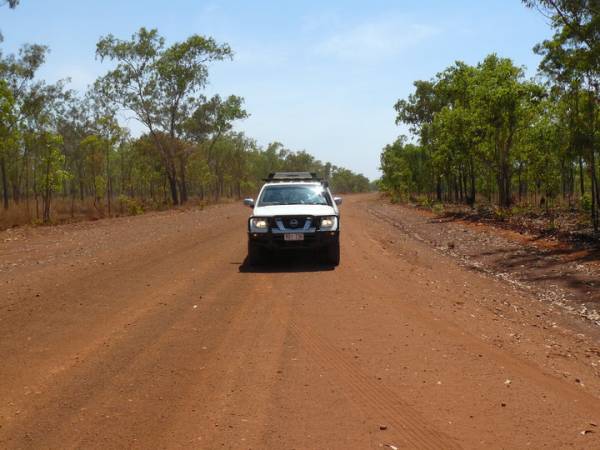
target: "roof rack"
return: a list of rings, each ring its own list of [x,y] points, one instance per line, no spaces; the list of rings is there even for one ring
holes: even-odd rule
[[[267,178],[264,179],[264,181],[269,182],[278,182],[301,181],[309,181],[324,182],[315,172],[274,172],[269,174]]]

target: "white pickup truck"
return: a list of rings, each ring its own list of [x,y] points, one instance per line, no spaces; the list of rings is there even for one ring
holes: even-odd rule
[[[313,249],[321,252],[326,262],[332,265],[338,265],[340,261],[340,216],[338,206],[343,200],[338,197],[333,197],[326,182],[318,178],[315,173],[303,172],[276,172],[269,175],[256,200],[250,198],[244,199],[244,204],[254,209],[248,223],[248,263],[255,264],[262,262],[266,251],[296,249]]]

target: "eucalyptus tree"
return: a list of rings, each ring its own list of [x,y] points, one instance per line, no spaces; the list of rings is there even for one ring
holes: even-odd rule
[[[223,100],[218,94],[207,100],[201,96],[198,105],[189,119],[184,122],[183,127],[185,135],[188,139],[204,149],[206,161],[209,169],[217,175],[217,179],[223,178],[217,173],[220,155],[216,154],[217,144],[220,138],[233,129],[233,121],[245,119],[249,116],[247,112],[243,107],[244,98],[232,95]],[[181,172],[185,176],[185,166],[194,147],[187,147],[186,151],[179,153]],[[218,185],[214,192],[217,198],[220,194]]]
[[[213,38],[196,35],[191,36],[184,41],[166,47],[165,39],[159,35],[157,29],[142,28],[128,40],[119,39],[112,35],[101,38],[97,44],[97,56],[102,60],[116,61],[116,66],[97,81],[97,88],[106,94],[124,109],[132,111],[140,122],[146,126],[159,152],[168,178],[172,202],[177,205],[180,201],[177,184],[178,176],[175,139],[181,135],[184,123],[198,103],[198,94],[206,85],[208,78],[208,62],[231,58],[232,52],[228,44],[219,44]],[[166,135],[170,139],[160,139],[161,134]]]
[[[453,191],[455,200],[466,201],[469,205],[474,205],[476,193],[476,160],[480,155],[479,151],[482,138],[482,129],[481,122],[473,106],[478,73],[477,69],[462,62],[457,62],[437,76],[436,89],[440,98],[445,101],[444,106],[435,114],[431,127],[431,140],[435,143],[432,157],[438,171],[446,176],[448,190]]]
[[[255,158],[254,167],[253,171],[258,181],[259,181],[267,174],[282,170],[282,165],[281,152],[286,150],[281,142],[275,141],[268,144],[264,150]]]
[[[43,89],[43,84],[34,80],[36,73],[45,61],[48,51],[48,47],[35,44],[26,44],[19,49],[17,54],[2,55],[0,62],[0,76],[9,92],[12,99],[14,120],[10,122],[9,134],[19,133],[24,124],[31,119],[31,113],[39,108],[39,94]],[[3,183],[8,184],[7,178],[11,178],[13,201],[18,202],[20,198],[20,189],[19,182],[23,173],[28,158],[27,147],[23,148],[19,140],[14,139],[4,142],[4,149],[0,164],[5,175]],[[8,187],[4,190],[3,199],[4,207],[8,206]]]
[[[339,193],[353,193],[366,192],[370,190],[369,181],[364,175],[355,173],[349,169],[339,168],[332,172],[330,179],[330,184],[332,191]]]
[[[41,195],[43,203],[42,208],[43,213],[42,217],[43,223],[50,223],[51,204],[54,193],[60,189],[63,183],[70,175],[64,168],[65,158],[62,152],[62,140],[60,136],[43,130],[36,138],[38,148],[37,161],[38,169],[36,172],[36,185]]]
[[[588,168],[591,184],[591,215],[595,231],[600,228],[599,208],[600,204],[600,184],[598,180],[597,161],[599,157],[597,137],[598,113],[597,104],[600,98],[600,6],[597,1],[587,0],[523,0],[526,6],[537,9],[550,19],[554,34],[552,38],[537,45],[535,50],[544,56],[540,69],[559,82],[570,81],[575,89],[574,96],[575,101],[579,102],[579,89],[584,81],[587,100],[583,108],[586,115],[587,130],[577,130],[578,137],[584,134],[585,138],[576,141],[588,149],[584,153]],[[580,158],[580,172],[583,173],[583,164]],[[584,189],[583,180],[580,188]]]
[[[445,99],[441,96],[437,88],[437,84],[435,80],[424,81],[420,80],[414,82],[415,92],[409,95],[407,100],[400,99],[394,106],[397,114],[396,120],[396,124],[404,123],[409,125],[409,129],[414,135],[418,136],[423,150],[426,154],[426,159],[430,163],[426,169],[429,173],[431,188],[427,192],[431,192],[435,186],[436,197],[438,201],[442,201],[442,181],[440,172],[435,169],[432,164],[433,143],[432,126],[435,114],[441,110],[446,103]]]
[[[91,130],[95,135],[100,137],[104,147],[104,174],[106,186],[105,192],[108,212],[109,216],[111,213],[111,203],[113,196],[113,179],[111,163],[113,154],[117,145],[120,143],[127,133],[125,129],[121,127],[117,119],[117,110],[113,102],[101,92],[91,89],[87,93],[85,101],[88,105],[91,112]]]
[[[75,200],[78,198],[80,202],[84,201],[87,191],[87,186],[85,156],[85,149],[82,145],[82,141],[91,134],[93,133],[92,129],[93,121],[92,116],[93,112],[89,104],[85,99],[78,96],[72,96],[65,105],[63,114],[58,118],[56,128],[57,133],[61,135],[63,142],[63,151],[65,155],[65,159],[66,167],[72,175],[70,180],[71,214],[74,215],[75,205]]]
[[[36,215],[39,219],[38,197],[42,198],[43,214],[43,222],[49,222],[50,202],[56,190],[54,180],[60,180],[63,185],[69,178],[63,174],[64,167],[59,166],[65,163],[63,141],[57,131],[61,118],[65,113],[69,99],[73,93],[65,88],[65,82],[61,81],[54,84],[48,84],[41,82],[34,83],[27,93],[22,104],[20,129],[23,139],[21,144],[22,148],[14,162],[15,170],[13,180],[15,202],[19,201],[23,188],[28,210],[31,191],[36,203]],[[55,146],[60,146],[60,153],[55,152]],[[45,178],[40,178],[40,172],[45,172]],[[52,171],[57,173],[48,173]]]
[[[512,178],[514,167],[513,150],[519,137],[518,133],[526,128],[529,124],[535,111],[531,106],[536,102],[540,101],[544,94],[543,89],[534,83],[525,80],[523,69],[515,66],[511,60],[491,55],[478,65],[478,79],[475,90],[475,109],[479,118],[483,121],[488,142],[488,151],[494,166],[498,191],[499,206],[506,208],[512,204]]]
[[[249,117],[242,98],[237,96],[207,98],[201,94],[208,80],[209,62],[231,58],[230,46],[218,43],[211,38],[195,35],[169,46],[156,30],[142,28],[129,39],[122,40],[109,35],[100,39],[95,50],[98,58],[114,62],[112,66],[85,95],[68,90],[66,81],[48,84],[38,78],[37,73],[47,56],[48,48],[42,45],[25,45],[16,54],[0,55],[0,186],[4,208],[15,206],[24,199],[27,216],[31,220],[30,200],[34,200],[37,220],[47,222],[55,219],[56,197],[71,200],[71,215],[75,215],[77,201],[83,209],[88,199],[92,200],[100,215],[111,212],[117,199],[121,210],[140,211],[147,205],[154,207],[186,201],[189,194],[203,196],[210,191],[217,197],[223,195],[238,196],[257,188],[265,173],[275,170],[313,170],[338,179],[340,185],[362,190],[365,183],[359,175],[319,161],[305,151],[295,152],[276,142],[263,149],[251,138],[233,131],[235,121]],[[147,133],[133,140],[117,120],[123,112],[131,114],[145,126]]]
[[[402,192],[416,188],[421,192],[422,180],[430,180],[424,191],[429,194],[435,189],[437,200],[441,202],[445,191],[447,199],[474,204],[478,185],[483,186],[490,199],[493,185],[497,188],[499,205],[503,208],[511,206],[513,178],[516,161],[515,149],[519,149],[524,133],[535,119],[539,111],[536,106],[546,94],[544,88],[524,78],[523,69],[514,65],[512,60],[491,54],[475,67],[458,62],[438,74],[432,80],[415,82],[415,92],[405,100],[399,100],[395,106],[397,114],[396,122],[408,123],[411,131],[419,140],[419,145],[409,147],[402,138],[384,149],[382,155],[383,185],[394,186]],[[393,172],[398,171],[397,177]]]
[[[17,138],[17,131],[14,125],[16,121],[14,106],[14,100],[11,92],[8,88],[6,82],[0,79],[0,175],[2,184],[3,196],[3,208],[8,210],[9,204],[9,198],[7,172],[7,149],[15,146],[15,142]]]
[[[425,155],[422,148],[409,143],[406,136],[400,136],[392,143],[385,146],[380,157],[380,168],[383,175],[380,182],[381,187],[385,190],[391,193],[394,199],[405,199],[414,193],[420,194],[422,191],[427,192],[431,187],[428,180],[420,178],[425,172],[420,164],[421,156]]]

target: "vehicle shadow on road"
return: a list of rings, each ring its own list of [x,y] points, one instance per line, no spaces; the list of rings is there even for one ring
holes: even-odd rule
[[[335,266],[325,263],[320,260],[319,255],[310,252],[300,251],[288,251],[278,254],[276,253],[268,255],[260,264],[250,265],[247,257],[239,267],[239,273],[279,273],[302,272],[310,272],[333,271]]]

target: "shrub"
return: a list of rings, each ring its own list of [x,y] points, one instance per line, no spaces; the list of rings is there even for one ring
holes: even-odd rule
[[[436,215],[443,215],[445,211],[444,205],[440,203],[435,203],[431,208],[432,212]]]
[[[587,212],[591,212],[592,204],[592,200],[591,195],[586,193],[587,194],[584,194],[580,200],[581,209]]]
[[[129,197],[125,195],[120,195],[117,199],[120,205],[120,209],[122,213],[126,213],[129,215],[138,215],[144,212],[143,208],[139,202],[135,198]]]

